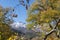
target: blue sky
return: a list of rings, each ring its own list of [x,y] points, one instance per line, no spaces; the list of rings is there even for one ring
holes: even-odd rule
[[[17,7],[15,6],[20,3],[17,1],[19,0],[0,0],[0,5],[4,7],[12,7],[16,7],[15,9],[14,13],[18,14],[18,17],[13,19],[17,22],[22,21],[20,22],[26,23],[27,14],[26,10],[22,5],[18,6]],[[31,0],[30,3],[30,4],[34,1]]]

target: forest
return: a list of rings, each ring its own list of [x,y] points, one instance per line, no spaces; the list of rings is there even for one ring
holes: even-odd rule
[[[0,6],[0,40],[60,40],[60,0],[32,0],[34,1],[30,0],[18,0],[18,2],[16,2],[20,4],[16,4],[15,3],[16,6],[12,8],[13,7],[5,7],[1,5]],[[22,21],[25,20],[26,22],[26,24],[21,22],[15,22],[15,21],[14,17],[15,18],[21,19],[17,17],[19,17],[18,13],[13,13],[17,10],[15,9],[19,7],[17,6],[21,7],[22,6],[21,11],[23,9],[24,6],[26,13],[26,15],[23,14],[23,13],[22,14],[27,17],[25,18],[27,19],[22,19]],[[24,10],[22,11],[21,12],[24,12]],[[20,6],[18,5],[22,5],[21,6]]]

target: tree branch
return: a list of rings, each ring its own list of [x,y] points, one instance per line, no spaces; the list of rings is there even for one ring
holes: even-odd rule
[[[60,22],[60,18],[59,18],[55,27],[55,28],[54,28],[47,34],[45,36],[44,40],[46,40],[48,36],[52,34],[52,33],[56,31],[56,27],[57,27],[59,22]],[[50,26],[52,27],[51,24]],[[58,36],[58,35],[57,34],[57,36]]]

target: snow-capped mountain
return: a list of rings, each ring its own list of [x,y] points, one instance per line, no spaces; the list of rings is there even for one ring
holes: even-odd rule
[[[17,28],[22,27],[26,28],[25,24],[21,22],[15,22],[11,24],[10,24],[12,28]]]
[[[17,22],[10,24],[11,28],[12,31],[16,32],[20,35],[22,35],[26,37],[27,38],[32,38],[38,36],[38,35],[35,31],[31,30],[28,30],[25,25],[24,23],[20,22]]]

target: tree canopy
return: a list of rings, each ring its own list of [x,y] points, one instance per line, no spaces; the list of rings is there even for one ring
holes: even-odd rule
[[[13,34],[15,33],[13,32],[12,32],[10,28],[9,23],[13,22],[13,19],[11,19],[11,16],[8,16],[12,13],[9,13],[11,9],[12,8],[3,8],[1,5],[0,7],[0,38],[1,36],[0,40],[6,40]]]
[[[59,10],[60,6],[60,3],[59,5],[60,1],[60,0],[36,0],[31,6],[29,10],[28,11],[28,18],[27,19],[28,25],[35,24],[33,25],[38,24],[46,22],[45,23],[47,22],[48,23],[52,21],[53,20],[55,20],[59,18],[60,16],[60,8]]]
[[[35,2],[30,6],[30,8],[28,9],[28,13],[27,14],[28,14],[27,21],[28,24],[27,25],[28,28],[30,28],[30,29],[33,28],[35,26],[37,27],[37,25],[41,25],[41,24],[48,23],[50,28],[48,28],[49,29],[52,30],[52,29],[55,29],[58,28],[58,25],[57,26],[58,22],[57,22],[58,20],[60,21],[60,0],[35,0]],[[44,27],[41,26],[44,29],[47,28],[47,27],[44,26]],[[48,35],[52,34],[53,32],[50,33],[46,36],[45,37],[47,37]],[[52,22],[54,22],[52,25],[50,24],[52,20]],[[59,29],[56,32],[60,35],[60,33],[59,33],[60,31],[58,32],[57,32]],[[57,39],[51,39],[51,40],[57,40]],[[56,27],[56,28],[51,28],[51,27]],[[60,25],[59,25],[59,28],[60,28]],[[57,23],[55,24],[55,22]],[[54,21],[55,21],[55,22]],[[53,26],[52,26],[53,25]],[[40,28],[41,29],[41,28]],[[50,28],[51,28],[51,29]],[[47,29],[46,29],[47,30]],[[45,39],[46,40],[46,39]],[[50,40],[50,39],[49,40]],[[59,40],[59,39],[58,40]]]

